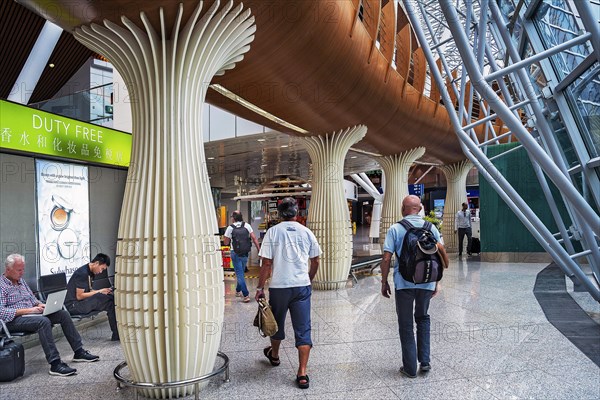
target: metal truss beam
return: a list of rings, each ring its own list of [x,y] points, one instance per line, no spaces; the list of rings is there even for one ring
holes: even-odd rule
[[[452,76],[444,54],[441,50],[432,27],[424,17],[425,10],[422,3],[416,2],[422,15],[418,15],[412,0],[403,0],[403,4],[429,64],[429,70],[440,89],[443,101],[465,154],[542,246],[563,270],[577,285],[581,284],[600,303],[600,291],[597,284],[600,255],[597,238],[600,234],[598,215],[575,188],[559,147],[533,88],[525,67],[558,52],[563,51],[577,43],[590,42],[595,45],[598,30],[586,33],[567,44],[525,60],[521,60],[495,0],[481,0],[474,9],[472,0],[440,0],[438,6],[451,33],[462,60],[463,75],[460,80],[460,89],[456,81],[451,81],[451,89],[459,100],[469,99],[469,112],[474,98],[473,92],[465,93],[465,84],[467,75],[471,83],[470,89],[477,91],[481,105],[483,98],[489,104],[494,104],[494,111],[527,151],[553,217],[559,229],[557,234],[552,234],[543,223],[486,156],[484,145],[480,144],[472,129],[477,123],[471,123],[471,115],[464,105],[455,110],[444,78],[438,68],[432,52],[433,47],[441,59],[446,76]],[[551,193],[547,177],[558,187],[575,226],[576,232],[569,231],[559,213],[557,204]],[[540,137],[535,138],[523,124],[516,110],[522,107],[535,122]],[[488,32],[496,45],[505,49],[507,64],[498,65],[487,42]],[[595,282],[588,277],[577,262],[578,257],[587,257],[595,277]],[[504,78],[510,79],[512,89],[520,97],[515,105],[505,83]],[[576,253],[572,241],[580,236],[574,233],[581,233],[582,252]],[[497,80],[503,99],[496,93],[487,82]],[[492,71],[491,76],[483,75],[484,55]],[[421,23],[429,29],[430,43],[424,32]],[[498,137],[491,140],[485,139],[484,144],[497,143]],[[472,32],[472,26],[476,26],[476,31]],[[479,21],[471,21],[478,17]]]

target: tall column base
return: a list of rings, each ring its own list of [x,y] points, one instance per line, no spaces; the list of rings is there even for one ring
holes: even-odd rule
[[[380,157],[376,157],[384,171],[386,181],[384,191],[384,198],[380,223],[379,238],[379,242],[382,249],[388,229],[396,222],[402,219],[402,201],[408,194],[408,173],[411,166],[414,162],[425,154],[425,147],[419,147],[396,155]]]
[[[444,208],[442,228],[442,233],[445,247],[448,252],[458,252],[458,240],[457,235],[454,230],[456,214],[461,208],[463,203],[467,202],[466,183],[467,176],[473,165],[470,161],[465,160],[460,162],[439,167],[445,174],[447,182],[447,191]]]
[[[105,20],[103,25],[82,26],[74,32],[75,38],[91,49],[106,56],[129,84],[128,89],[132,95],[133,137],[131,160],[119,226],[116,264],[116,312],[121,343],[132,378],[137,382],[163,383],[189,380],[212,372],[220,344],[224,310],[224,289],[216,221],[202,138],[202,114],[206,85],[214,76],[234,67],[248,50],[255,31],[254,19],[242,5],[234,7],[231,0],[221,7],[217,0],[205,11],[200,1],[187,22],[183,21],[183,3],[172,5],[178,10],[172,31],[164,31],[169,24],[160,8],[160,32],[156,32],[144,11],[140,15],[144,30],[124,16],[121,21],[124,26]],[[193,385],[180,388],[145,391],[144,396],[160,398],[181,397],[193,392]]]
[[[320,136],[305,137],[300,139],[309,153],[313,166],[312,193],[307,225],[314,233],[323,251],[318,272],[312,283],[313,288],[319,290],[334,290],[345,287],[351,266],[353,246],[351,221],[344,192],[343,181],[344,172],[343,167],[345,157],[349,148],[364,137],[367,131],[366,126],[359,125],[345,130]]]

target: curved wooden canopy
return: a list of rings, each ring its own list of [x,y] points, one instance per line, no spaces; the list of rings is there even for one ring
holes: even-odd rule
[[[450,123],[446,109],[440,103],[439,89],[433,84],[428,97],[424,95],[426,68],[425,58],[401,8],[396,12],[393,2],[384,0],[321,1],[311,0],[246,0],[243,5],[251,8],[256,20],[257,31],[251,49],[236,67],[214,81],[239,96],[281,119],[315,134],[330,132],[361,123],[368,127],[367,136],[354,147],[387,155],[396,154],[422,145],[427,149],[424,159],[435,162],[451,163],[465,158]],[[177,8],[172,0],[149,1],[143,0],[19,0],[26,6],[69,31],[82,24],[101,23],[104,18],[119,23],[123,14],[143,28],[139,13],[145,11],[156,30],[160,32],[159,9],[163,6],[167,21],[174,21]],[[264,118],[210,90],[207,100],[243,117],[288,133],[299,134]],[[183,4],[185,21],[198,4],[198,0],[179,0]],[[214,1],[204,1],[205,10]],[[169,37],[173,26],[165,26]]]

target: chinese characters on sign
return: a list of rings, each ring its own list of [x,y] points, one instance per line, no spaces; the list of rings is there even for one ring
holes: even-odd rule
[[[15,150],[33,153],[125,167],[129,166],[131,146],[131,135],[123,132],[67,118],[6,101],[0,100],[0,148]]]

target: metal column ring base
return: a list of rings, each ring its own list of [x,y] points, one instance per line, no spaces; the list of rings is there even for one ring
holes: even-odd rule
[[[123,368],[127,367],[127,362],[125,361],[121,362],[114,370],[113,374],[117,382],[117,390],[120,390],[122,386],[133,387],[135,390],[135,399],[138,400],[138,389],[147,389],[151,390],[160,389],[170,389],[185,386],[194,385],[194,399],[199,400],[199,392],[200,382],[225,372],[224,382],[229,382],[229,359],[227,355],[219,351],[216,355],[224,361],[222,366],[210,373],[195,378],[179,381],[160,383],[136,382],[124,378],[120,373]]]

